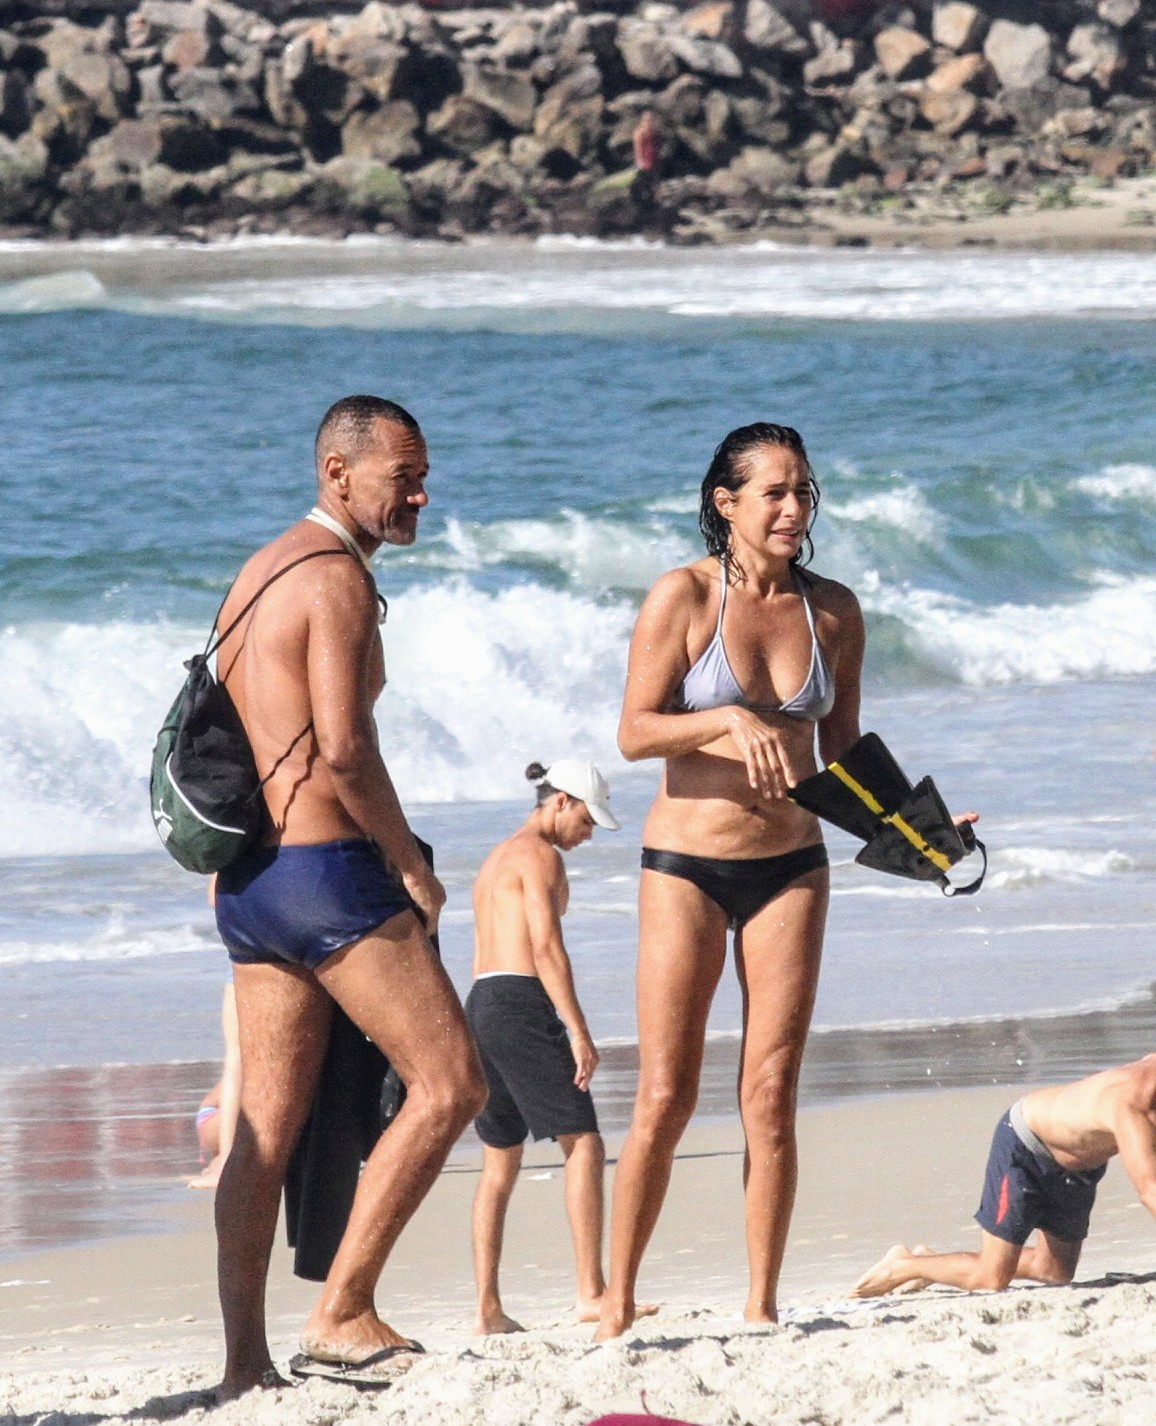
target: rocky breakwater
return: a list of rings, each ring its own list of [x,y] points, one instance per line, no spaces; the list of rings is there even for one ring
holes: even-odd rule
[[[355,13],[313,14],[220,0],[0,0],[0,226],[24,234],[296,232],[333,234],[360,230],[450,237],[474,232],[613,234],[644,232],[690,242],[811,222],[823,204],[914,203],[919,193],[976,193],[994,210],[1018,192],[1092,175],[1105,182],[1151,169],[1156,142],[1156,0],[1109,0],[816,6],[804,0],[710,0],[691,9],[649,2],[626,11],[592,8],[598,0],[565,0],[540,8],[435,9],[373,0]]]

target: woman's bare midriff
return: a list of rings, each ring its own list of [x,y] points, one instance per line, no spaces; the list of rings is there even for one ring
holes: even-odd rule
[[[780,855],[823,840],[817,818],[785,798],[764,799],[751,787],[745,763],[737,756],[730,738],[723,738],[692,753],[666,761],[661,787],[643,827],[643,845],[649,848],[724,859],[745,859]],[[798,737],[790,739],[796,781],[815,772],[812,723],[798,725]]]

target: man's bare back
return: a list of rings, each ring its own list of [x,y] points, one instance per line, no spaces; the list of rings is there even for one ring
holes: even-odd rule
[[[1073,1083],[1045,1088],[1027,1094],[1021,1104],[1026,1121],[1064,1168],[1080,1171],[1098,1167],[1122,1151],[1121,1140],[1130,1148],[1137,1136],[1142,1140],[1147,1132],[1156,1141],[1156,1053],[1125,1066],[1109,1069]]]
[[[560,851],[525,826],[491,851],[479,871],[473,889],[475,935],[474,976],[499,972],[538,976],[526,898],[529,890],[531,907],[540,897],[559,919],[565,914],[569,899],[569,887]]]

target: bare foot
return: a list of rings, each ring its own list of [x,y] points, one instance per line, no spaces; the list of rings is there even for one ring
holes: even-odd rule
[[[779,1320],[776,1307],[767,1308],[762,1306],[755,1306],[747,1305],[744,1309],[743,1317],[745,1322],[752,1324],[758,1324],[777,1325]]]
[[[235,1381],[223,1381],[215,1390],[213,1394],[217,1405],[223,1405],[254,1389],[271,1390],[282,1388],[289,1388],[293,1385],[282,1377],[271,1364],[267,1369],[253,1379],[239,1378]]]
[[[479,1313],[473,1329],[473,1335],[477,1336],[520,1333],[526,1329],[500,1309],[491,1313]]]
[[[903,1294],[920,1291],[932,1285],[929,1279],[923,1278],[912,1278],[896,1288],[895,1292]],[[933,1251],[928,1245],[918,1244],[910,1250],[911,1257],[930,1256]]]
[[[217,1156],[195,1177],[188,1181],[187,1187],[198,1189],[213,1189],[217,1187],[224,1162],[223,1157]]]
[[[418,1352],[423,1350],[419,1344],[404,1337],[378,1318],[371,1309],[355,1318],[336,1323],[320,1321],[316,1313],[308,1322],[300,1337],[301,1351],[318,1361],[355,1365],[388,1347],[399,1347]]]
[[[602,1298],[595,1299],[578,1299],[575,1309],[577,1320],[582,1323],[594,1323],[600,1321],[602,1312]],[[660,1304],[655,1303],[635,1304],[633,1313],[634,1319],[655,1315],[660,1310]]]
[[[611,1340],[622,1335],[629,1330],[639,1316],[652,1315],[658,1311],[659,1304],[630,1304],[619,1309],[611,1307],[604,1295],[598,1320],[599,1324],[594,1335],[594,1342],[602,1342]]]
[[[890,1248],[883,1258],[859,1279],[852,1290],[851,1297],[862,1298],[881,1295],[894,1291],[912,1279],[905,1265],[912,1255],[905,1245],[899,1244]]]

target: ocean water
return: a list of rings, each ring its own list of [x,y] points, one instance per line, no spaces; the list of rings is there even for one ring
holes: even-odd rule
[[[227,969],[200,882],[168,861],[150,826],[145,781],[154,732],[238,565],[310,505],[312,429],[330,400],[359,389],[395,397],[419,416],[432,449],[431,502],[415,548],[378,554],[376,572],[390,603],[380,727],[385,754],[417,829],[434,842],[450,894],[442,939],[457,984],[469,981],[469,882],[486,849],[518,824],[530,803],[523,766],[569,752],[594,757],[610,776],[625,828],[574,853],[568,935],[589,1017],[600,1039],[627,1044],[634,1038],[631,982],[639,829],[658,768],[623,764],[613,743],[629,635],[640,598],[660,571],[697,556],[696,490],[714,445],[731,426],[762,417],[802,430],[822,487],[814,566],[857,590],[869,624],[863,727],[879,730],[913,777],[932,772],[953,807],[978,807],[991,867],[981,895],[958,901],[854,867],[852,843],[833,833],[834,899],[816,1025],[823,1034],[1100,1012],[1149,999],[1156,944],[1156,715],[1156,273],[1142,257],[684,249],[565,242],[449,248],[376,240],[345,243],[256,242],[213,249],[157,242],[0,246],[0,417],[4,454],[0,563],[0,927],[4,1069],[210,1059],[217,1053],[217,1001]],[[721,1037],[738,1028],[738,993],[728,978],[711,1023]]]

